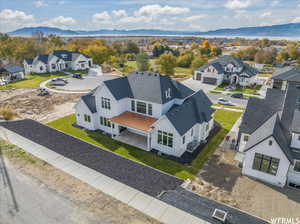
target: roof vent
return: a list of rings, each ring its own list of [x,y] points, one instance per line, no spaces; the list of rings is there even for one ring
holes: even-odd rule
[[[228,213],[224,211],[219,209],[215,209],[213,214],[212,217],[222,222],[223,223],[227,222],[226,221],[227,215]]]

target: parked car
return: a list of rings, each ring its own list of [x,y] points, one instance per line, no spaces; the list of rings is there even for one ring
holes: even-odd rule
[[[218,98],[218,104],[225,105],[233,105],[229,100],[222,98]]]
[[[82,79],[82,75],[80,73],[76,73],[72,75],[73,78]]]
[[[38,96],[44,96],[49,95],[49,91],[48,90],[44,88],[40,88],[38,91]]]
[[[234,98],[243,98],[244,97],[242,93],[234,93],[236,94],[232,94],[231,97]]]
[[[68,80],[63,78],[54,78],[50,81],[55,82],[64,82],[66,85],[68,82]]]
[[[0,80],[0,86],[3,86],[8,84],[8,81],[4,80]]]

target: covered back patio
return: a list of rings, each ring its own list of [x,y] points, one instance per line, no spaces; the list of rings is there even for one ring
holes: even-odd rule
[[[151,151],[151,132],[153,128],[153,125],[158,119],[131,112],[125,112],[121,114],[112,118],[111,117],[111,121],[115,126],[114,139],[125,143],[142,149],[147,151]]]

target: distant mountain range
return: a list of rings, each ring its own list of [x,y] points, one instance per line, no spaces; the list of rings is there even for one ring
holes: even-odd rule
[[[288,23],[290,24],[285,24],[268,26],[248,27],[221,29],[214,30],[205,32],[189,31],[173,31],[169,30],[147,29],[137,29],[133,30],[113,29],[112,30],[106,29],[97,30],[93,31],[73,30],[66,30],[58,28],[41,26],[42,27],[27,27],[19,29],[8,33],[9,35],[16,36],[31,36],[33,32],[41,31],[46,35],[53,34],[63,36],[71,36],[82,35],[86,36],[91,35],[138,35],[144,36],[167,35],[189,35],[196,36],[194,35],[213,36],[243,36],[272,37],[300,37],[300,23]]]

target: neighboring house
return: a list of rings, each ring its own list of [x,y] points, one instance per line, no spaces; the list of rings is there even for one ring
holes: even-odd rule
[[[212,104],[203,91],[195,92],[182,84],[173,80],[168,76],[164,76],[156,73],[144,72],[135,72],[125,77],[118,78],[111,80],[105,81],[97,88],[87,95],[82,97],[77,103],[75,107],[77,121],[77,125],[90,130],[101,130],[109,134],[117,140],[138,146],[138,147],[148,151],[155,149],[162,153],[179,157],[185,152],[194,150],[201,142],[205,142],[214,124],[213,115],[214,111],[211,107]]]
[[[0,77],[1,79],[6,81],[9,82],[20,80],[24,79],[25,77],[24,73],[24,69],[20,66],[14,65],[6,65],[8,66],[1,67],[0,70]]]
[[[285,84],[281,85],[280,89],[268,89],[265,99],[261,99],[251,98],[248,103],[247,107],[240,126],[239,137],[239,151],[244,153],[244,157],[242,173],[269,183],[275,185],[282,187],[286,185],[300,189],[300,79],[300,75],[294,70],[293,76],[291,72],[286,73]],[[274,77],[279,78],[276,74]],[[275,86],[279,83],[275,82]]]
[[[200,81],[203,83],[215,85],[220,85],[224,82],[232,85],[249,86],[256,84],[256,75],[258,72],[257,70],[249,65],[238,59],[228,55],[224,55],[224,56],[212,61],[196,70],[192,79]]]
[[[300,68],[290,67],[285,67],[287,68],[280,69],[273,73],[272,80],[272,82],[273,88],[278,89],[286,89],[288,82],[299,82],[300,84]]]
[[[39,55],[32,59],[26,59],[23,61],[25,72],[26,74],[33,73],[38,73],[57,72],[65,70],[84,70],[90,68],[93,64],[92,60],[89,56],[76,52],[69,51],[63,50],[57,50],[50,54],[47,54]]]

